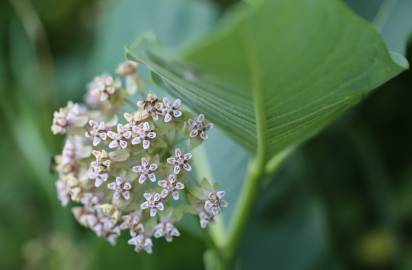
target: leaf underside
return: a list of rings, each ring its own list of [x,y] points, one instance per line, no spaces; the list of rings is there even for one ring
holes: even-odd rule
[[[255,95],[261,93],[263,102],[259,110],[264,112],[265,135],[267,144],[264,146],[272,156],[288,147],[298,144],[314,134],[337,117],[341,113],[358,102],[373,89],[396,75],[407,67],[407,62],[399,55],[392,56],[387,50],[380,36],[369,23],[358,17],[339,1],[331,0],[285,0],[271,1],[263,1],[255,7],[243,5],[232,11],[221,24],[218,30],[207,35],[199,42],[189,49],[178,54],[172,53],[158,46],[152,36],[146,35],[129,48],[127,52],[130,57],[145,64],[153,73],[156,82],[163,85],[173,95],[182,99],[184,103],[196,111],[205,113],[210,120],[218,125],[229,135],[252,153],[256,151],[257,145]]]

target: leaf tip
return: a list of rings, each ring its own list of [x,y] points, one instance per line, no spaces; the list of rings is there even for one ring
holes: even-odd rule
[[[402,55],[396,52],[391,51],[390,54],[391,57],[394,62],[403,69],[409,69],[409,64],[406,58]]]
[[[143,44],[152,44],[157,43],[157,39],[155,34],[152,32],[143,32],[143,33],[139,35],[131,45],[127,46],[126,45],[124,51],[126,59],[131,59],[135,60],[134,58],[133,51],[134,51]]]

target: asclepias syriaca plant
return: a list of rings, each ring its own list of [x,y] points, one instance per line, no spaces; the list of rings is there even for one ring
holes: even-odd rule
[[[118,66],[117,73],[120,79],[107,74],[96,77],[89,85],[84,104],[69,103],[55,113],[51,129],[54,134],[67,134],[62,154],[55,157],[58,178],[56,185],[60,201],[65,206],[72,202],[76,205],[71,209],[79,223],[95,232],[98,236],[106,238],[113,245],[124,230],[130,234],[129,244],[134,246],[136,252],[144,251],[152,254],[153,238],[164,238],[169,242],[181,235],[175,224],[181,220],[184,214],[193,214],[198,216],[201,228],[206,228],[227,205],[224,198],[225,192],[217,189],[208,179],[195,179],[192,174],[192,149],[207,141],[209,131],[214,125],[208,122],[203,114],[194,115],[184,107],[180,99],[171,100],[167,97],[159,98],[154,93],[138,90],[137,62],[126,61]],[[129,99],[137,92],[143,97],[134,103]],[[132,108],[121,115],[122,110],[127,103]]]
[[[116,120],[109,117],[89,123],[83,118],[81,106],[76,108],[72,130],[82,129],[95,152],[89,151],[87,163],[100,162],[94,154],[103,155],[102,175],[92,175],[91,189],[97,189],[107,185],[103,207],[98,208],[102,215],[119,215],[118,210],[129,196],[135,195],[123,175],[114,171],[106,172],[106,167],[132,160],[128,166],[130,174],[138,173],[133,185],[150,185],[155,177],[158,184],[154,190],[140,192],[140,201],[132,206],[145,216],[144,231],[140,228],[131,235],[142,235],[139,239],[131,240],[131,244],[140,243],[141,248],[152,232],[155,237],[159,228],[173,228],[161,219],[167,217],[174,228],[182,213],[196,213],[203,228],[210,223],[228,202],[232,205],[224,211],[224,219],[217,218],[210,232],[213,243],[204,256],[206,269],[234,269],[237,252],[264,182],[273,175],[287,152],[313,136],[377,87],[407,68],[408,64],[402,56],[388,51],[382,39],[372,25],[353,14],[341,1],[335,0],[251,0],[236,7],[218,27],[189,47],[171,52],[159,46],[153,34],[145,34],[125,50],[129,60],[142,64],[150,70],[154,82],[176,99],[165,100],[146,94],[137,105],[141,113],[126,116],[119,129]],[[205,117],[221,129],[250,155],[244,179],[238,177],[201,180],[185,170],[195,157],[183,158],[191,149],[206,138],[211,126]],[[110,77],[101,77],[95,81],[105,89],[99,99],[90,94],[101,90],[90,91],[86,100],[101,112],[110,116],[125,102],[130,104],[128,95],[134,91],[133,81],[126,75],[123,90],[113,92],[113,85],[119,85]],[[181,182],[184,188],[168,196],[168,200],[173,203],[173,213],[169,214],[170,205],[163,203],[162,191],[171,183]],[[148,116],[140,128],[145,135],[133,143],[134,135],[129,133],[129,119],[141,119]],[[141,152],[147,150],[148,156],[127,156],[125,149],[138,146]],[[216,189],[209,180],[221,181],[227,193],[224,200],[222,189]],[[125,220],[141,220],[141,215],[131,216],[127,207]],[[181,102],[198,114],[188,116],[190,112],[180,110]],[[231,187],[243,183],[241,192],[232,192]],[[256,249],[257,243],[246,243],[247,249]],[[221,168],[210,168],[213,173],[226,168],[222,163]],[[175,205],[177,195],[183,207]],[[187,148],[179,146],[184,137]],[[147,176],[140,180],[142,170]],[[153,151],[159,151],[158,156],[152,155]],[[152,245],[151,240],[147,240],[147,247]],[[176,138],[163,140],[162,136]],[[99,132],[100,128],[112,132]],[[100,187],[94,187],[95,183],[102,183]],[[203,144],[207,150],[210,144]],[[125,66],[119,69],[130,70]],[[54,129],[67,129],[63,126]]]

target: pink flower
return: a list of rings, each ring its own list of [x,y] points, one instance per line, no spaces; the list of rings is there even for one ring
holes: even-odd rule
[[[190,159],[191,161],[192,155],[191,153],[182,154],[181,150],[178,147],[177,149],[176,147],[174,156],[170,157],[167,159],[167,163],[174,165],[174,169],[173,171],[176,176],[180,172],[182,168],[187,171],[191,171],[192,167],[189,163]]]

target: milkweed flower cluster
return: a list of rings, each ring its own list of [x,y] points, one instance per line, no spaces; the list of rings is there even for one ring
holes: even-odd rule
[[[192,149],[206,140],[208,131],[213,127],[202,114],[195,116],[183,106],[180,99],[159,98],[154,94],[137,89],[138,63],[131,61],[126,61],[117,68],[118,77],[106,74],[96,77],[89,85],[84,104],[69,103],[54,114],[51,130],[54,134],[66,134],[66,140],[61,154],[55,157],[55,168],[58,174],[56,185],[58,197],[63,206],[73,205],[72,212],[80,224],[93,230],[98,236],[106,238],[110,243],[115,244],[117,239],[124,230],[130,234],[129,244],[134,246],[135,251],[152,253],[153,238],[164,238],[169,242],[180,235],[177,224],[185,214],[194,214],[198,216],[200,226],[205,229],[228,203],[224,200],[225,192],[217,190],[207,179],[197,180],[192,173]],[[130,100],[139,93],[143,98],[135,103]],[[130,104],[134,104],[130,111],[122,114]]]

